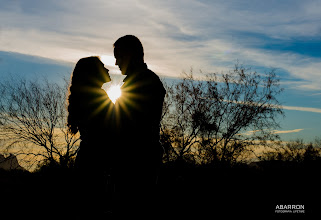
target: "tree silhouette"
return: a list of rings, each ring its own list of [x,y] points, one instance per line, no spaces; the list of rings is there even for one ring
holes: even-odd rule
[[[166,143],[167,148],[171,147],[171,151],[175,159],[192,159],[200,163],[212,163],[218,161],[230,164],[239,160],[248,153],[252,152],[255,146],[267,144],[267,140],[274,140],[278,138],[274,131],[278,126],[277,117],[284,114],[277,97],[282,91],[274,70],[262,75],[260,75],[242,66],[237,64],[233,71],[220,75],[215,73],[206,75],[206,80],[196,79],[193,75],[193,70],[180,81],[169,86],[166,102],[170,103],[167,113],[162,122],[162,141]]]
[[[66,167],[76,153],[78,148],[77,143],[79,138],[69,132],[66,126],[66,120],[67,116],[66,107],[67,83],[66,86],[61,86],[55,83],[50,83],[47,81],[40,82],[34,81],[29,81],[22,79],[12,79],[1,83],[0,118],[0,133],[1,137],[4,141],[6,149],[14,148],[17,154],[21,154],[31,156],[33,161],[39,161],[44,160],[50,163],[58,163]],[[18,148],[19,144],[22,147]]]
[[[206,100],[202,98],[205,91],[203,83],[197,82],[189,75],[185,73],[185,77],[179,83],[173,84],[165,84],[166,90],[167,92],[163,106],[163,113],[164,115],[161,126],[161,141],[165,149],[167,160],[193,159],[190,154],[192,147],[198,144],[198,137],[201,133],[201,126],[200,126],[202,118],[200,117],[201,113],[207,111]]]
[[[266,152],[264,152],[262,156],[260,158],[261,161],[276,161],[291,162],[296,164],[300,164],[309,163],[312,161],[319,161],[321,156],[320,141],[320,139],[316,139],[314,142],[308,143],[304,143],[303,139],[297,139],[297,140],[286,142],[281,142],[277,144],[273,147],[274,149],[270,151]]]

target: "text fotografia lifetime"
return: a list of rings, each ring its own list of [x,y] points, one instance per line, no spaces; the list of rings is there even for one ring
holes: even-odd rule
[[[304,205],[276,205],[275,212],[276,213],[305,213]]]

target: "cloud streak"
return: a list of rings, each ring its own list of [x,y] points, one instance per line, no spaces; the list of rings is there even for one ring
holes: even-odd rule
[[[300,132],[305,129],[295,129],[293,130],[275,130],[274,133],[277,134],[283,134],[296,133]]]
[[[35,0],[27,3],[22,0],[10,1],[0,0],[1,5],[0,14],[1,21],[5,21],[0,24],[0,50],[16,52],[72,62],[76,62],[81,57],[91,55],[107,55],[112,56],[112,45],[118,37],[130,33],[138,36],[144,44],[147,63],[160,75],[177,76],[184,70],[188,70],[192,65],[194,69],[201,69],[205,72],[228,70],[238,58],[244,64],[268,68],[273,67],[281,69],[289,73],[292,78],[299,78],[302,82],[293,86],[306,90],[320,90],[321,79],[319,75],[321,67],[321,58],[311,56],[295,51],[285,51],[281,49],[264,48],[263,46],[280,41],[295,44],[296,40],[321,39],[320,13],[321,3],[314,1],[285,0],[281,1],[272,0],[268,1],[255,2],[251,0],[239,1],[208,1],[204,0],[194,1],[190,0],[166,1],[139,0],[133,1],[126,0],[114,1],[96,0],[88,1],[84,0],[46,1]]]
[[[271,133],[278,134],[282,134],[297,133],[302,131],[305,129],[295,129],[291,130],[275,130]],[[243,135],[250,136],[258,132],[261,132],[261,130],[254,130],[252,131],[248,131],[245,133],[243,133]]]
[[[289,106],[283,106],[283,109],[288,110],[300,111],[309,112],[317,113],[321,113],[321,109],[317,108],[305,107]]]

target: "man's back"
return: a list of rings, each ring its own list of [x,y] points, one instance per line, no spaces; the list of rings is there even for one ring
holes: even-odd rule
[[[125,146],[130,151],[135,154],[144,154],[144,151],[149,152],[153,150],[159,150],[159,132],[163,101],[166,92],[158,76],[153,72],[149,70],[145,64],[135,70],[134,73],[129,76],[124,80],[124,84],[122,87],[122,97],[119,101],[121,122],[121,131],[124,136],[124,143],[131,146]]]

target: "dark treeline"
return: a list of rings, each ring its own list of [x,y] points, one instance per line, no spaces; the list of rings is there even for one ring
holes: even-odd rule
[[[198,219],[203,219],[209,216],[239,217],[262,216],[278,217],[286,215],[292,216],[295,214],[275,214],[276,205],[304,205],[306,213],[301,215],[318,215],[319,205],[318,199],[320,195],[319,189],[320,181],[321,158],[320,153],[310,147],[303,149],[299,160],[290,159],[288,152],[276,153],[276,157],[265,158],[255,163],[237,163],[232,166],[228,166],[224,163],[206,164],[201,165],[185,161],[173,161],[164,163],[160,171],[157,187],[153,202],[157,208],[155,215],[167,218],[175,217],[179,219],[192,216]],[[48,216],[61,219],[72,219],[77,210],[75,198],[77,194],[76,188],[77,182],[72,167],[64,168],[58,165],[54,166],[48,164],[40,167],[33,173],[26,171],[0,171],[2,192],[2,203],[5,204],[6,210],[17,211],[17,215],[24,216]],[[112,189],[108,188],[101,194],[106,194],[106,210],[113,206]],[[141,207],[142,212],[148,211]],[[111,215],[107,211],[106,216]]]

